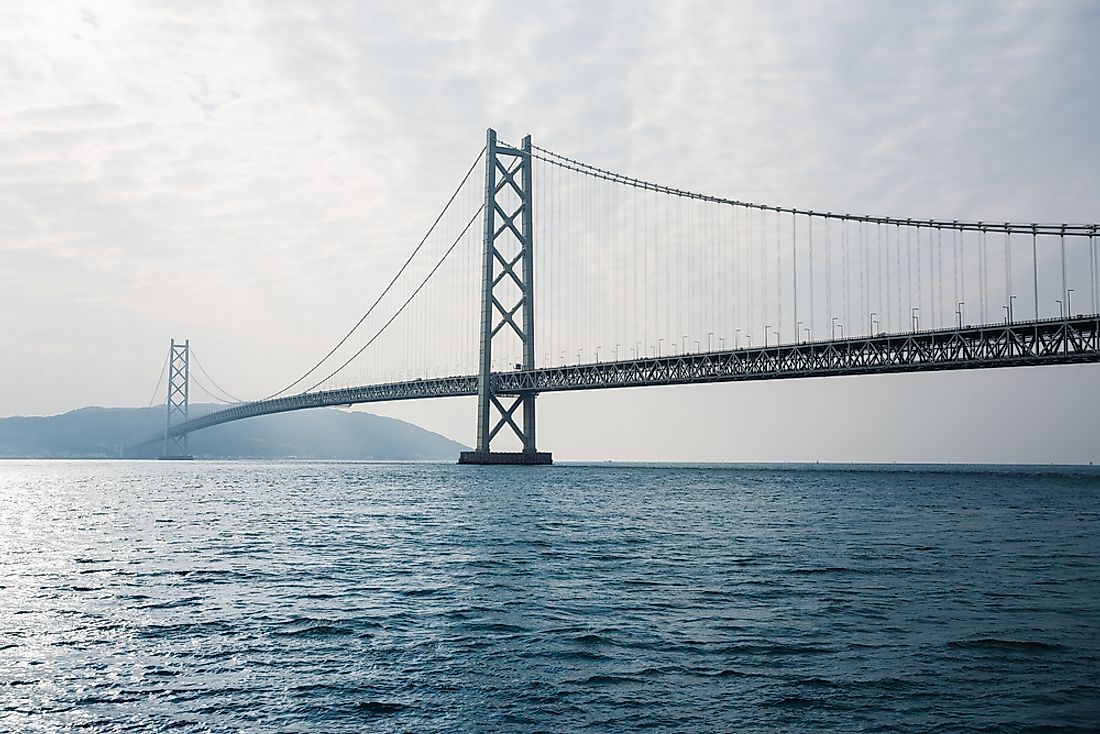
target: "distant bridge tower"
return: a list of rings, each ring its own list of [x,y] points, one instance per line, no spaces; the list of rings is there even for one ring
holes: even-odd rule
[[[171,343],[169,358],[163,459],[191,458],[188,452],[188,434],[174,436],[169,433],[173,426],[188,421],[189,395],[189,339],[180,344],[173,339]]]
[[[525,370],[535,370],[535,352],[532,166],[530,135],[523,138],[521,150],[499,143],[494,130],[488,129],[487,133],[480,350],[478,381],[478,421],[476,450],[460,454],[459,464],[550,464],[551,454],[536,450],[535,391],[500,393],[492,375],[492,347],[506,339],[518,339],[522,355],[522,364],[516,366]],[[521,452],[492,452],[492,440],[506,427],[520,440]]]

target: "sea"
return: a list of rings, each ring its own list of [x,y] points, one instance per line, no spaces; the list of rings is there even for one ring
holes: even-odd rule
[[[561,464],[549,467],[478,467],[423,463],[0,461],[0,732],[1047,732],[1100,730],[1100,473],[1091,468],[950,466]]]

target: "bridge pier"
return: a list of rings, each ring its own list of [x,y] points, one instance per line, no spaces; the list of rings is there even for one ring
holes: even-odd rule
[[[535,370],[535,353],[532,156],[530,135],[523,138],[521,149],[498,142],[494,129],[488,129],[486,145],[486,169],[478,395],[477,448],[473,451],[461,452],[459,464],[492,464],[541,465],[553,463],[550,453],[537,451],[535,436],[535,391],[506,395],[498,392],[492,368],[494,340],[511,339],[518,340],[523,361],[514,368],[529,371]],[[506,427],[518,438],[522,448],[521,452],[493,452],[490,443]],[[517,411],[523,419],[518,424],[515,418]]]
[[[482,452],[475,450],[461,452],[458,463],[470,465],[549,465],[553,463],[551,452]]]

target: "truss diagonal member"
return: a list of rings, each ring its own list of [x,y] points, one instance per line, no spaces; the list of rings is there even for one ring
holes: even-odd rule
[[[510,310],[506,311],[494,296],[493,301],[494,307],[500,312],[502,319],[494,327],[492,331],[493,337],[506,324],[510,324],[522,341],[525,337],[524,331],[515,323],[514,318],[515,313],[525,304],[522,299]]]
[[[520,153],[516,162],[511,168],[507,167],[498,159],[496,162],[497,171],[502,175],[501,181],[495,186],[494,195],[498,194],[506,185],[510,185],[517,196],[524,200],[524,191],[515,180],[515,175],[522,170],[524,163],[524,159]]]
[[[510,230],[518,241],[522,243],[526,241],[525,237],[516,227],[514,222],[516,217],[523,214],[523,204],[510,215],[498,204],[495,204],[495,213],[500,216],[503,222],[500,227],[495,230],[494,235],[494,239],[498,238],[506,229]]]
[[[523,250],[514,257],[508,262],[499,252],[494,251],[493,255],[500,264],[502,268],[501,272],[495,277],[492,284],[494,288],[506,276],[510,276],[521,291],[525,291],[525,283],[515,272],[514,267],[523,257]]]
[[[498,434],[501,429],[507,425],[511,428],[515,435],[522,440],[524,435],[523,432],[515,422],[512,417],[516,411],[523,403],[523,396],[519,396],[514,399],[510,407],[505,408],[495,395],[492,398],[492,402],[500,416],[490,434],[490,441]]]

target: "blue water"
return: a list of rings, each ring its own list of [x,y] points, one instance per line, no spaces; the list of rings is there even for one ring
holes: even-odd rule
[[[320,463],[0,462],[0,730],[16,732],[93,731],[429,732],[474,731],[1001,731],[1080,730],[1100,725],[1100,476],[1093,472],[856,471],[843,468],[567,466],[516,468]]]

